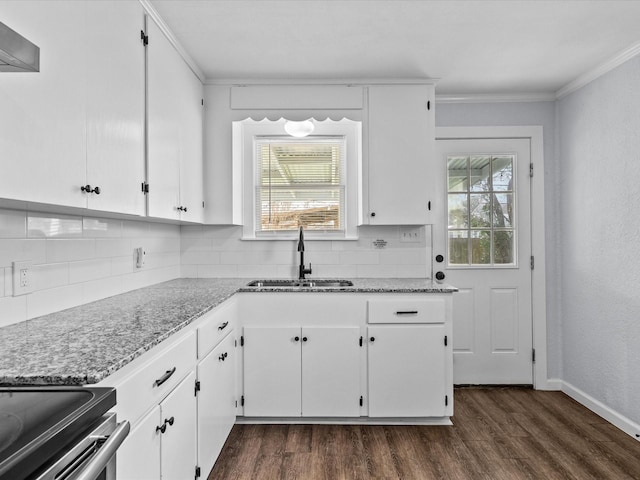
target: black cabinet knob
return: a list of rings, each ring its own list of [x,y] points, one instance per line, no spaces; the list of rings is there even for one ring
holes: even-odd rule
[[[375,341],[375,337],[371,336],[373,337],[370,337],[370,342],[374,342]]]
[[[444,259],[443,255],[439,254],[435,257],[436,262],[441,263],[442,263]]]
[[[98,187],[92,188],[91,185],[87,184],[88,185],[81,186],[81,191],[88,193],[94,193],[99,195],[100,193],[100,187]]]
[[[438,271],[437,273],[436,271],[435,278],[438,280],[443,280],[445,279],[445,275],[442,271]]]
[[[370,216],[373,217],[377,216],[376,215],[376,213],[375,212],[371,212]]]
[[[307,342],[308,338],[305,336],[306,337],[302,337],[302,341],[305,342]]]
[[[178,211],[187,212],[187,207],[179,206],[177,208]]]
[[[297,342],[301,339],[300,338],[299,336],[295,336],[294,339],[295,342]]]

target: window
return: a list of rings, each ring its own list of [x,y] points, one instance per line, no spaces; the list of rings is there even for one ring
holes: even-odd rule
[[[361,192],[361,123],[346,119],[317,121],[313,120],[315,127],[311,135],[299,139],[284,133],[285,118],[277,121],[247,119],[233,123],[233,151],[235,168],[243,170],[243,239],[291,239],[296,238],[299,227],[304,226],[305,237],[311,239],[357,239],[357,224],[359,216]]]
[[[465,156],[447,156],[448,204],[448,248],[449,266],[513,266],[516,262],[515,248],[516,240],[514,195],[515,191],[514,181],[515,155],[509,154],[490,155],[486,154]]]
[[[257,165],[256,194],[256,232],[297,230],[301,226],[308,230],[343,232],[344,226],[345,175],[344,170],[345,139],[341,137],[310,139],[285,139],[277,138],[256,138],[256,161]]]

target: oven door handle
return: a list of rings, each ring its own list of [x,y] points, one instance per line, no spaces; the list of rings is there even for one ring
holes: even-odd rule
[[[116,451],[128,435],[130,430],[130,425],[129,421],[124,421],[119,424],[114,432],[110,434],[108,440],[103,444],[94,457],[81,471],[75,480],[95,480],[104,469],[116,452]]]

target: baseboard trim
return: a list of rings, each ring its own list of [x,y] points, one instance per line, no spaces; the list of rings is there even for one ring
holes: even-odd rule
[[[236,424],[294,424],[298,425],[305,424],[322,424],[345,425],[438,425],[452,425],[451,417],[427,417],[395,418],[347,417],[252,417],[236,416]]]
[[[569,383],[562,380],[562,392],[563,392],[581,404],[609,422],[635,439],[640,441],[640,425],[634,422],[588,394]]]
[[[561,391],[563,383],[561,379],[557,378],[546,379],[543,385],[537,385],[536,388],[537,390],[556,391]]]

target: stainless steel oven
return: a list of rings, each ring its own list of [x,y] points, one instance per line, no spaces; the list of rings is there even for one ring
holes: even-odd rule
[[[111,413],[104,416],[97,421],[64,450],[62,455],[53,461],[51,465],[42,472],[35,476],[33,480],[116,480],[116,451],[129,433],[130,426],[128,421],[117,424],[115,414]]]
[[[92,387],[1,387],[0,392],[0,480],[115,480],[116,451],[129,432],[130,427],[128,421],[117,424],[115,414],[108,412],[116,404],[116,393],[114,388]]]

